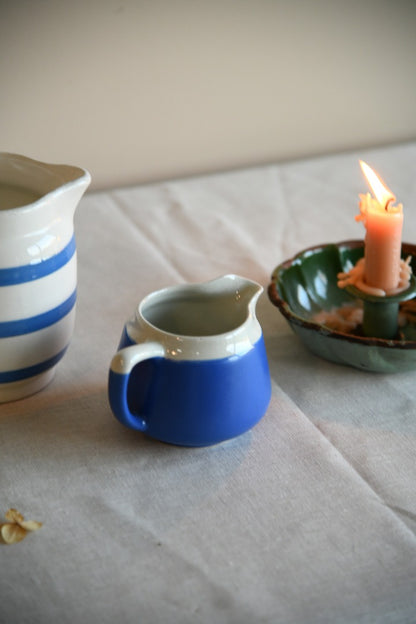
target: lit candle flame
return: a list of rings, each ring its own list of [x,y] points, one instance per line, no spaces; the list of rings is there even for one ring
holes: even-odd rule
[[[396,199],[394,195],[383,183],[373,170],[364,162],[360,160],[360,165],[369,185],[371,188],[378,202],[387,209],[389,204]]]

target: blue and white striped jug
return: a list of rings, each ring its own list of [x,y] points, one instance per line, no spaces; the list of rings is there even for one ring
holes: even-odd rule
[[[0,402],[15,400],[38,391],[51,381],[57,364],[67,349],[74,327],[77,277],[76,252],[73,223],[73,217],[77,204],[90,183],[90,174],[83,169],[71,166],[46,164],[17,154],[0,153]]]

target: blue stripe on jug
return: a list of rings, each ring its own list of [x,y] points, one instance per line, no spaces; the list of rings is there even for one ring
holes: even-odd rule
[[[6,338],[31,333],[45,328],[57,322],[69,313],[74,306],[76,301],[76,289],[70,296],[70,297],[56,307],[38,315],[23,319],[12,321],[0,322],[0,338]]]
[[[72,257],[76,249],[75,238],[73,235],[71,240],[60,252],[45,260],[40,260],[36,263],[20,266],[0,269],[0,286],[10,286],[35,280],[46,276],[56,271],[65,265]]]
[[[4,372],[0,372],[0,384],[6,383],[10,383],[23,380],[40,374],[56,365],[58,361],[62,358],[67,348],[67,346],[57,354],[46,360],[37,364],[25,368]]]

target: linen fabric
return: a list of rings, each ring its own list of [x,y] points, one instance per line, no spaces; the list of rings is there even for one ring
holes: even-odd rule
[[[112,415],[107,398],[107,373],[124,325],[141,299],[151,291],[178,283],[201,282],[231,272],[259,281],[266,289],[274,266],[310,245],[364,237],[365,229],[353,219],[358,212],[358,194],[368,191],[357,161],[362,158],[379,173],[404,207],[403,240],[416,241],[416,142],[400,145],[141,186],[86,194],[80,203],[75,220],[78,260],[78,296],[75,335],[51,385],[35,396],[0,406],[0,515],[15,507],[28,520],[42,521],[43,527],[16,545],[0,545],[0,621],[18,624],[111,624],[256,624],[409,624],[416,621],[416,371],[395,375],[373,374],[327,362],[308,352],[264,292],[256,309],[263,328],[272,381],[272,399],[265,417],[249,432],[222,445],[193,449],[165,445],[120,425]]]

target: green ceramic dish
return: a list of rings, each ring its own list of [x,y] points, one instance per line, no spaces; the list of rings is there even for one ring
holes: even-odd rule
[[[313,353],[327,360],[369,371],[387,373],[406,371],[416,369],[416,326],[410,321],[403,331],[403,339],[399,340],[365,337],[330,329],[324,325],[313,321],[313,317],[322,310],[327,311],[339,307],[348,302],[353,302],[354,298],[344,290],[337,287],[337,273],[351,269],[364,252],[363,241],[353,240],[308,248],[280,265],[274,270],[268,290],[269,298],[288,321],[293,330]],[[411,255],[413,273],[416,273],[416,245],[402,243],[402,256],[406,258]]]

